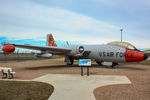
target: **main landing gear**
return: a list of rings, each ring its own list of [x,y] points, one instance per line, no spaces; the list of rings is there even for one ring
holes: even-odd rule
[[[65,57],[65,61],[68,67],[74,64],[74,60],[73,57],[67,57],[69,56]]]
[[[100,66],[102,66],[102,62],[96,61],[96,63]]]

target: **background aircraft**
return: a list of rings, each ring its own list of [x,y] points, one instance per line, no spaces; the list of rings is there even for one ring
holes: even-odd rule
[[[11,44],[5,44],[2,49],[5,52],[10,53],[14,51],[15,51],[15,47],[37,50],[41,51],[41,54],[36,55],[37,57],[41,57],[50,58],[54,55],[64,55],[65,57],[65,63],[66,61],[67,65],[71,65],[74,63],[74,59],[90,59],[95,60],[100,66],[103,62],[104,65],[110,65],[113,67],[119,63],[117,62],[139,62],[147,59],[148,57],[148,55],[141,51],[137,49],[132,45],[130,43],[124,42],[112,42],[104,45],[71,45],[61,46],[57,46],[53,37],[52,34],[48,34],[47,37],[47,41],[46,46],[39,46],[29,45]]]

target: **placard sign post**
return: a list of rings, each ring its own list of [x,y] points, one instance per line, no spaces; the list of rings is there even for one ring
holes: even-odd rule
[[[83,74],[84,72],[83,71],[83,67],[87,67],[87,76],[89,76],[89,68],[91,65],[91,59],[79,59],[79,63],[78,64],[81,68],[81,76],[85,75]]]

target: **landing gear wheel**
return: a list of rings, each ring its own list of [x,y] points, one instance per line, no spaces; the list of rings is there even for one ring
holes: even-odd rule
[[[96,61],[96,63],[101,66],[102,66],[102,62]]]
[[[74,59],[71,57],[69,57],[70,62],[67,62],[67,65],[68,67],[74,64]]]
[[[113,62],[111,67],[113,68],[117,68],[115,66],[119,64],[117,63],[115,63]]]
[[[68,65],[73,65],[74,63],[74,59],[71,57],[69,58],[71,63]]]

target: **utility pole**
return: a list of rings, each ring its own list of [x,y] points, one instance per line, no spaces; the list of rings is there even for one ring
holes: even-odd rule
[[[120,29],[121,33],[121,43],[122,41],[122,33],[123,29]]]

